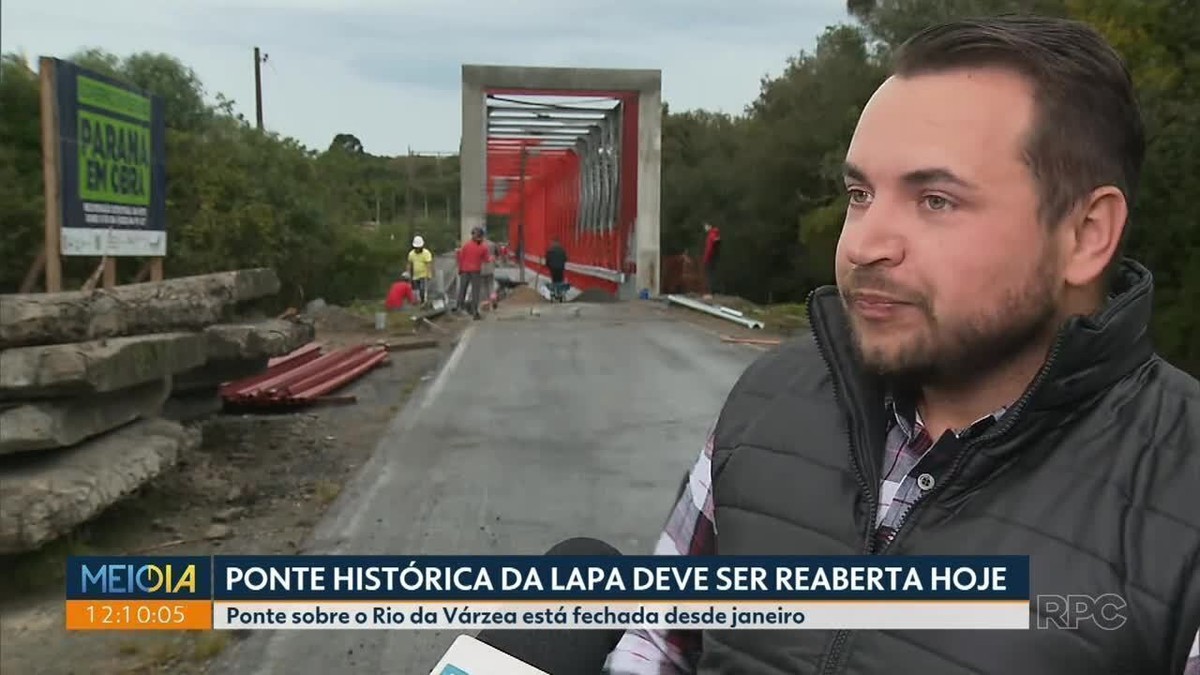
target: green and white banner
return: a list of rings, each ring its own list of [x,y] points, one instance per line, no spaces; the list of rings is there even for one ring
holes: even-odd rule
[[[167,239],[165,209],[166,172],[165,167],[165,128],[162,101],[156,96],[62,60],[56,62],[61,165],[62,243],[61,254],[69,256],[165,256]]]

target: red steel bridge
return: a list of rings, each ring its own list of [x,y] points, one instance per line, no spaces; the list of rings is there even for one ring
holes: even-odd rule
[[[469,66],[463,66],[463,237],[476,225],[488,225],[491,238],[506,241],[528,272],[544,274],[543,255],[553,239],[558,239],[569,254],[567,279],[575,288],[607,291],[619,297],[634,297],[638,292],[658,293],[659,205],[661,99],[659,71]]]

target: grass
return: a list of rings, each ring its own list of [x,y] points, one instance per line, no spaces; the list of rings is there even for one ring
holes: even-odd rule
[[[769,305],[757,305],[744,299],[733,297],[717,297],[712,303],[742,312],[749,318],[755,319],[763,322],[765,332],[789,336],[801,330],[807,329],[808,325],[806,304],[800,303],[781,303]]]
[[[222,631],[215,631],[213,632],[206,632],[198,634],[194,642],[191,656],[193,661],[205,661],[214,657],[221,653],[228,646],[230,639],[230,633]]]
[[[375,313],[385,311],[385,302],[382,300],[375,300],[371,301],[359,300],[354,302],[346,309],[353,313],[373,320]]]
[[[341,485],[333,481],[324,480],[316,483],[314,487],[314,494],[318,501],[324,505],[329,505],[337,498],[342,489]]]
[[[805,304],[787,303],[764,306],[753,314],[754,318],[763,321],[766,330],[784,335],[791,335],[808,327],[807,310]]]

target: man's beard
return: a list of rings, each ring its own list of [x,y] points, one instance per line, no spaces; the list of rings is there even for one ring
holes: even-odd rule
[[[953,388],[996,371],[1017,357],[1048,339],[1059,320],[1051,255],[1048,251],[1025,286],[1009,289],[990,312],[977,314],[948,325],[940,324],[928,302],[915,301],[912,305],[926,317],[928,331],[917,333],[908,343],[898,346],[868,346],[850,316],[850,323],[855,345],[864,368],[902,387],[940,386]],[[870,286],[881,290],[888,287]]]

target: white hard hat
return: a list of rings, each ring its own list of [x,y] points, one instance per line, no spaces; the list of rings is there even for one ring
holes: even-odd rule
[[[416,248],[420,248],[424,247],[424,241],[422,236],[418,235],[413,238],[412,246]]]

